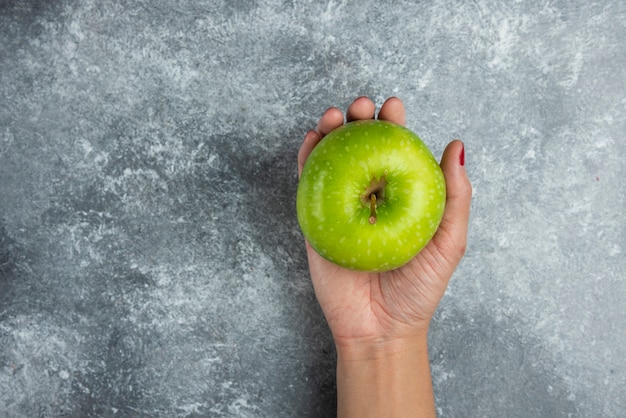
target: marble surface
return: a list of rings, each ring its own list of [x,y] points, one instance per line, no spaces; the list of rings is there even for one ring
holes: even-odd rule
[[[407,125],[419,134],[439,157],[448,140],[458,137],[466,142],[466,163],[474,188],[468,252],[453,279],[432,324],[430,352],[438,412],[441,417],[623,417],[626,410],[626,256],[626,163],[626,4],[622,1],[377,1],[209,0],[173,1],[0,1],[0,417],[98,416],[103,417],[326,417],[335,414],[334,347],[311,287],[301,235],[295,218],[296,156],[302,137],[329,105],[344,107],[357,95],[369,95],[380,105],[386,96],[399,95],[408,109]]]

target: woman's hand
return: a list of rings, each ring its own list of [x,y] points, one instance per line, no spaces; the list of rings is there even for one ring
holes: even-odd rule
[[[359,417],[400,416],[435,416],[435,411],[427,349],[428,328],[432,317],[454,271],[465,252],[468,222],[472,189],[464,168],[464,144],[457,140],[451,142],[445,150],[440,164],[446,181],[447,200],[443,217],[437,232],[424,249],[403,267],[385,273],[368,273],[345,269],[323,258],[306,242],[309,265],[316,296],[328,322],[337,348],[338,360],[337,367],[338,415]],[[308,131],[298,154],[298,170],[300,175],[310,153],[325,135],[344,123],[343,113],[333,106],[324,113],[315,130]],[[405,125],[405,111],[403,102],[393,97],[384,102],[377,117],[401,125]],[[366,97],[359,97],[348,107],[346,121],[375,118],[375,104]]]
[[[405,338],[425,332],[451,277],[465,250],[470,203],[472,191],[464,166],[464,144],[458,140],[450,143],[443,154],[441,165],[446,181],[447,200],[444,214],[439,228],[432,240],[415,258],[401,268],[383,273],[366,273],[344,269],[324,259],[307,243],[307,252],[312,279],[316,294],[338,346],[355,343],[383,342]],[[330,108],[324,113],[316,129],[307,133],[298,156],[299,174],[302,169],[310,152],[329,132],[343,124],[343,114],[338,108]],[[367,97],[359,97],[347,109],[346,121],[375,118],[375,104]],[[385,102],[378,113],[378,118],[399,124],[405,125],[405,111],[403,103],[397,98],[392,97]]]

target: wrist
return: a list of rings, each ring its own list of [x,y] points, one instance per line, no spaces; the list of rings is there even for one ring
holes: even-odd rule
[[[408,338],[376,341],[343,343],[337,346],[338,359],[337,364],[338,416],[343,417],[413,416],[417,417],[434,416],[434,404],[428,355],[427,331]]]
[[[428,340],[428,329],[426,328],[411,335],[399,337],[383,338],[351,338],[347,339],[339,338],[334,339],[339,361],[347,361],[351,362],[360,361],[370,361],[383,360],[391,358],[399,358],[419,352],[427,352]]]

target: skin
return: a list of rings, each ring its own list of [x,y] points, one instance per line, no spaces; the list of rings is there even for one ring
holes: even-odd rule
[[[322,258],[306,243],[308,261],[315,293],[330,327],[337,350],[337,367],[338,417],[378,417],[387,416],[418,417],[435,417],[435,409],[428,357],[428,331],[431,320],[452,275],[465,252],[472,189],[464,165],[464,147],[462,141],[454,140],[445,148],[440,165],[445,176],[447,197],[445,211],[440,226],[430,243],[409,263],[398,269],[383,273],[367,273],[344,269]],[[344,123],[344,115],[337,107],[330,107],[322,116],[315,130],[307,132],[298,155],[298,169],[299,175],[308,156],[325,135]],[[346,121],[374,119],[376,106],[368,97],[359,97],[347,108]],[[407,121],[404,106],[400,99],[391,96],[383,105],[378,113],[378,118],[402,125]]]

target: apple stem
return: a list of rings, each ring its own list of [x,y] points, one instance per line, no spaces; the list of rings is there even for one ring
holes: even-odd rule
[[[376,196],[373,192],[370,196],[370,212],[369,223],[371,224],[375,224],[377,220],[376,213]]]

